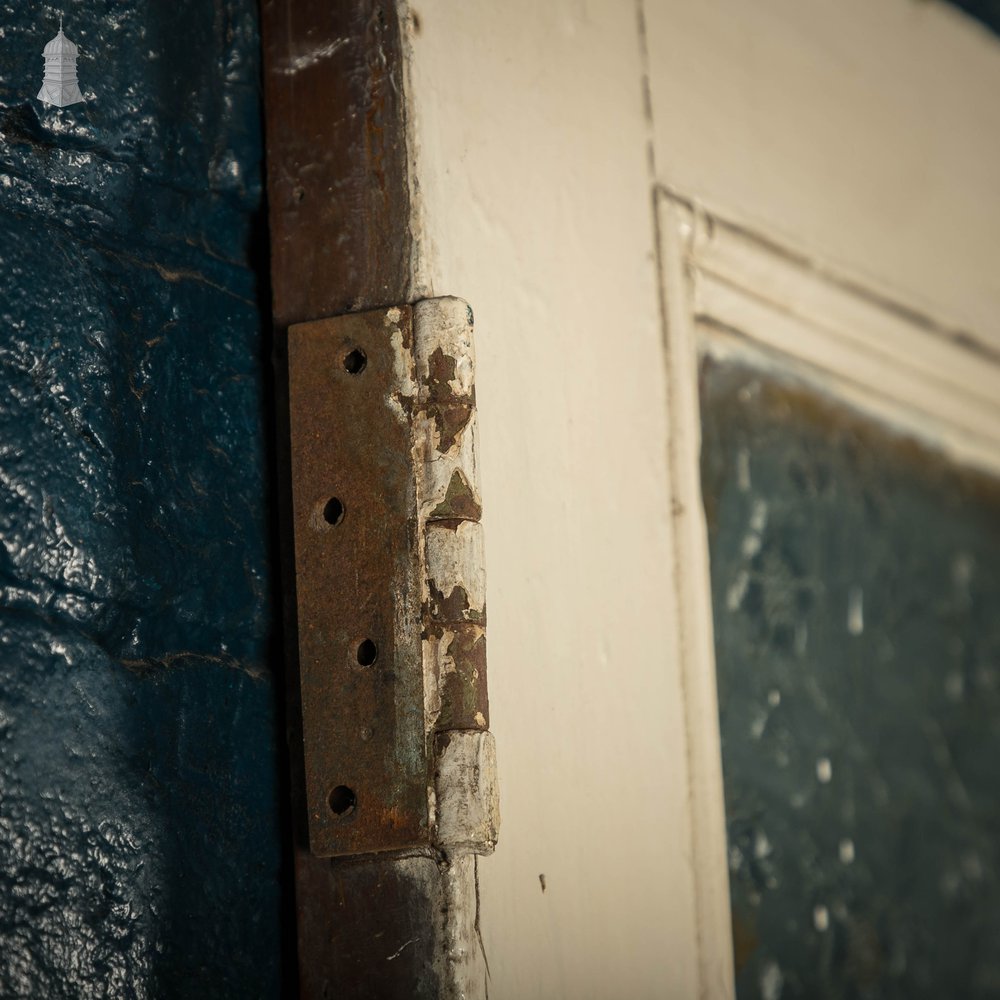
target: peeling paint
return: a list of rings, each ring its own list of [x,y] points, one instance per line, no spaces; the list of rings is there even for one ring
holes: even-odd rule
[[[459,299],[443,299],[292,325],[289,334],[292,458],[300,665],[311,850],[322,857],[401,849],[423,851],[436,863],[437,887],[420,884],[421,896],[443,893],[444,904],[435,917],[433,946],[444,998],[482,996],[485,962],[479,930],[475,855],[494,851],[499,820],[495,750],[488,726],[484,549],[477,456],[471,310]],[[379,958],[402,965],[429,946],[410,934],[402,934]],[[342,782],[357,795],[357,808],[343,815],[330,802],[331,788]],[[378,658],[363,662],[359,650],[369,635]],[[345,409],[355,418],[352,426],[331,437]]]
[[[433,830],[444,830],[462,811],[455,793],[442,798],[432,779],[449,732],[483,733],[490,719],[486,686],[486,586],[476,450],[471,313],[463,301],[449,298],[292,325],[288,334],[291,447],[301,686],[310,846],[321,857],[430,845]],[[327,799],[341,783],[359,798],[349,824]],[[330,435],[345,409],[353,415],[353,423]],[[454,433],[441,436],[443,413]],[[361,659],[365,643],[376,658]],[[388,603],[370,596],[393,593]]]
[[[480,626],[472,624],[447,627],[441,626],[429,628],[424,641],[425,699],[427,730],[484,729],[488,727],[488,713],[485,630]]]
[[[438,808],[436,842],[452,855],[460,853],[490,854],[496,845],[499,825],[499,799],[496,778],[496,760],[494,739],[490,732],[454,731],[437,736],[438,759],[435,780]]]
[[[466,303],[452,296],[423,300],[414,306],[415,329],[433,330],[433,337],[417,338],[416,357],[417,379],[421,386],[421,400],[441,403],[466,402],[474,405],[474,371],[475,363],[470,312]]]
[[[483,559],[484,552],[482,526],[477,522],[463,521],[429,522],[426,528],[426,566],[430,615],[433,619],[451,621],[485,621],[486,587]]]
[[[470,485],[460,469],[455,469],[446,491],[444,499],[431,511],[429,518],[435,520],[464,519],[470,521],[478,521],[481,516],[482,508]]]
[[[461,516],[471,520],[480,520],[482,503],[478,486],[478,426],[474,408],[466,405],[443,408],[429,405],[418,413],[415,421],[419,442],[418,446],[424,465],[424,479],[422,499],[422,513],[431,519],[444,516]],[[454,482],[456,472],[460,475],[462,485],[470,495],[472,504],[478,511],[448,515],[437,513],[436,508],[447,503],[449,492],[455,489]]]
[[[486,682],[486,587],[477,454],[472,310],[457,297],[421,301],[413,307],[414,362],[416,374],[415,453],[423,462],[418,473],[418,505],[425,571],[423,590],[424,625],[423,654],[426,729],[435,735],[435,842],[451,854],[458,850],[489,853],[494,847],[499,819],[493,737],[486,731],[489,715]]]

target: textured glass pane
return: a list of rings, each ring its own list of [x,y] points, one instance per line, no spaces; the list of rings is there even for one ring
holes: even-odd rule
[[[709,529],[738,995],[742,998],[993,997],[1000,995],[1000,513],[1000,490],[994,481],[952,467],[939,456],[798,384],[734,362],[702,363],[703,485]]]

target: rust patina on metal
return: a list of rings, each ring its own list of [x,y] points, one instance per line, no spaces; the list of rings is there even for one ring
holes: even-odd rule
[[[442,994],[439,935],[424,933],[446,901],[434,858],[403,863],[388,851],[363,861],[317,857],[309,850],[302,745],[291,505],[285,334],[291,324],[407,300],[409,295],[411,235],[403,105],[402,33],[395,4],[369,0],[334,5],[325,0],[261,0],[271,277],[276,367],[276,449],[286,647],[287,715],[294,825],[293,847],[299,964],[299,995],[305,1000],[327,997],[436,997]],[[385,959],[408,940],[413,942],[392,963]]]
[[[311,854],[359,865],[330,871],[341,894],[361,877],[379,852],[394,852],[392,866],[375,879],[385,898],[409,890],[408,900],[442,901],[423,915],[434,943],[429,955],[439,997],[475,997],[484,981],[484,963],[476,929],[475,856],[493,852],[499,823],[494,742],[487,729],[485,580],[478,471],[471,308],[451,297],[292,325],[288,332],[289,426],[305,793]],[[304,908],[326,890],[327,878],[300,865],[302,942],[309,954],[324,946]],[[392,927],[421,919],[403,908],[392,917]],[[331,926],[330,944],[343,936],[341,926]]]
[[[434,300],[413,306],[414,364],[420,366],[417,328],[430,334],[423,352],[429,389],[415,410],[407,458],[418,509],[411,511],[413,533],[396,552],[410,571],[415,550],[423,560],[432,524],[444,541],[422,565],[411,590],[381,594],[365,606],[338,609],[361,624],[330,663],[331,670],[352,671],[365,634],[382,627],[386,596],[396,608],[418,609],[420,618],[402,641],[397,620],[388,647],[376,639],[375,669],[390,656],[394,674],[408,649],[403,687],[378,686],[367,676],[346,674],[348,688],[331,687],[320,666],[334,644],[317,609],[316,635],[306,637],[297,618],[296,573],[290,533],[293,521],[286,334],[293,325],[355,322],[321,318],[376,309],[377,317],[355,318],[374,336],[393,304],[411,301],[410,270],[412,244],[404,119],[402,32],[397,4],[370,0],[334,5],[325,0],[262,0],[273,311],[275,332],[277,449],[290,753],[301,997],[441,999],[485,996],[486,969],[478,929],[477,855],[493,849],[498,819],[492,737],[486,730],[484,599],[478,524],[481,506],[476,476],[471,368],[471,312],[457,300]],[[374,776],[402,746],[412,749],[412,717],[376,725],[353,719],[314,755],[303,739],[303,722],[323,734],[339,727],[338,706],[350,699],[358,715],[410,703],[407,687],[422,674],[425,785],[421,805],[414,790],[419,767],[411,759],[371,800],[355,766]],[[322,553],[359,508],[343,490],[342,466],[315,469],[319,495],[328,490],[344,505],[343,522],[318,528]],[[364,414],[327,411],[306,416],[316,440],[352,422],[363,430]],[[373,839],[401,842],[415,831],[420,844],[371,854],[320,856],[312,851],[350,851],[364,843],[365,822]],[[301,674],[327,687],[314,698],[299,687],[299,642],[313,665]],[[400,816],[388,804],[392,785],[406,788]],[[323,829],[310,832],[309,783]],[[304,513],[316,516],[318,501],[311,493]],[[310,592],[301,605],[319,608]],[[392,837],[377,827],[392,820]],[[311,757],[308,783],[303,752]]]
[[[421,443],[422,465],[419,494],[425,558],[424,649],[428,729],[439,733],[451,730],[487,730],[489,722],[486,674],[486,613],[484,560],[478,468],[478,429],[475,405],[473,319],[469,306],[454,297],[420,301],[414,308],[416,339],[415,346],[419,404],[416,423]]]
[[[412,455],[413,379],[411,309],[402,307],[294,325],[288,331],[289,397],[300,678],[309,838],[312,853],[323,856],[364,853],[418,846],[429,842],[428,775],[420,637],[420,555],[417,534],[417,497]]]
[[[452,849],[455,818],[444,814],[457,799],[439,749],[449,743],[435,738],[452,731],[487,731],[485,574],[479,488],[471,309],[458,298],[442,298],[290,326],[288,333],[289,412],[300,686],[309,841],[313,855],[332,856],[428,846]],[[495,815],[495,780],[491,769],[476,794],[493,802],[485,812]],[[478,854],[492,850],[496,831],[487,837],[463,836],[459,843],[479,843]]]

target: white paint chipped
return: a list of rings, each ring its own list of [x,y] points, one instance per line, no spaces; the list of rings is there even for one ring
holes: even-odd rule
[[[500,817],[494,738],[489,732],[469,731],[455,731],[442,738],[444,745],[438,758],[435,784],[437,801],[435,843],[452,855],[463,853],[489,854],[493,851],[497,841]]]
[[[484,550],[482,525],[477,522],[463,521],[456,526],[431,522],[427,524],[425,534],[425,548],[426,570],[428,584],[442,594],[445,600],[451,597],[457,587],[463,588],[467,596],[470,612],[485,612],[486,594],[486,580],[483,562]]]
[[[472,397],[474,386],[475,360],[470,308],[467,303],[457,297],[439,297],[418,302],[414,307],[415,351],[417,379],[421,386],[424,399],[430,385],[430,360],[437,350],[455,361],[455,373],[449,384],[455,395],[461,397]],[[420,335],[424,331],[431,335]]]
[[[449,675],[455,672],[457,668],[450,649],[457,636],[454,630],[443,627],[440,635],[432,632],[422,642],[423,651],[425,727],[428,734],[434,732],[442,707],[441,692]],[[471,632],[470,639],[475,642],[485,635],[485,629],[476,625],[468,625],[464,628]],[[477,711],[475,719],[478,725],[485,728],[486,722],[482,714]],[[477,674],[471,680],[478,680]]]
[[[393,361],[393,371],[394,393],[401,399],[411,399],[415,397],[417,392],[413,374],[414,366],[413,353],[405,344],[403,331],[399,325],[389,325],[388,331]],[[405,414],[406,421],[410,420],[410,414],[403,407],[394,408]]]
[[[479,488],[478,449],[478,420],[474,410],[470,419],[446,451],[442,452],[439,428],[436,420],[423,410],[417,417],[416,426],[420,452],[424,465],[424,477],[420,500],[421,516],[428,517],[444,501],[455,473],[459,471],[474,500],[482,508],[482,501]]]
[[[462,299],[446,298],[421,301],[412,307],[412,353],[403,349],[401,309],[388,308],[384,319],[398,359],[396,380],[404,386],[396,401],[413,425],[412,447],[423,567],[421,600],[426,637],[422,641],[425,728],[434,754],[434,777],[427,792],[433,844],[442,852],[440,866],[445,896],[437,930],[445,947],[440,950],[441,1000],[472,1000],[486,995],[487,970],[479,929],[478,854],[493,853],[500,823],[494,737],[486,731],[437,732],[446,682],[459,668],[452,652],[459,634],[445,622],[426,628],[442,600],[449,600],[460,587],[468,600],[450,610],[456,614],[484,615],[486,595],[482,526],[475,520],[429,520],[446,498],[456,472],[475,505],[481,506],[477,452],[477,424],[473,406],[474,374],[471,311]],[[445,447],[434,409],[441,400],[441,387],[431,382],[430,360],[440,348],[445,360],[435,370],[435,378],[450,368],[447,358],[455,359],[455,377],[448,381],[453,399],[444,401],[446,406],[467,405],[471,418]],[[478,641],[485,632],[480,623],[462,623],[462,640]],[[464,496],[463,519],[476,514]],[[475,672],[467,680],[473,684],[486,681]],[[473,721],[485,728],[483,713],[477,712]]]
[[[425,732],[430,735],[434,732],[442,708],[441,695],[441,684],[446,673],[454,672],[455,667],[454,662],[448,655],[448,647],[453,638],[453,633],[449,633],[442,637],[432,635],[422,640],[422,666],[424,681],[424,716]]]

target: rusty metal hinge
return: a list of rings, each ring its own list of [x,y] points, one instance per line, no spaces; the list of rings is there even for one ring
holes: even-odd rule
[[[434,845],[453,853],[490,853],[495,845],[499,820],[493,738],[487,730],[485,582],[478,469],[471,309],[461,300],[450,297],[293,325],[288,332],[292,498],[309,848],[322,857]]]

